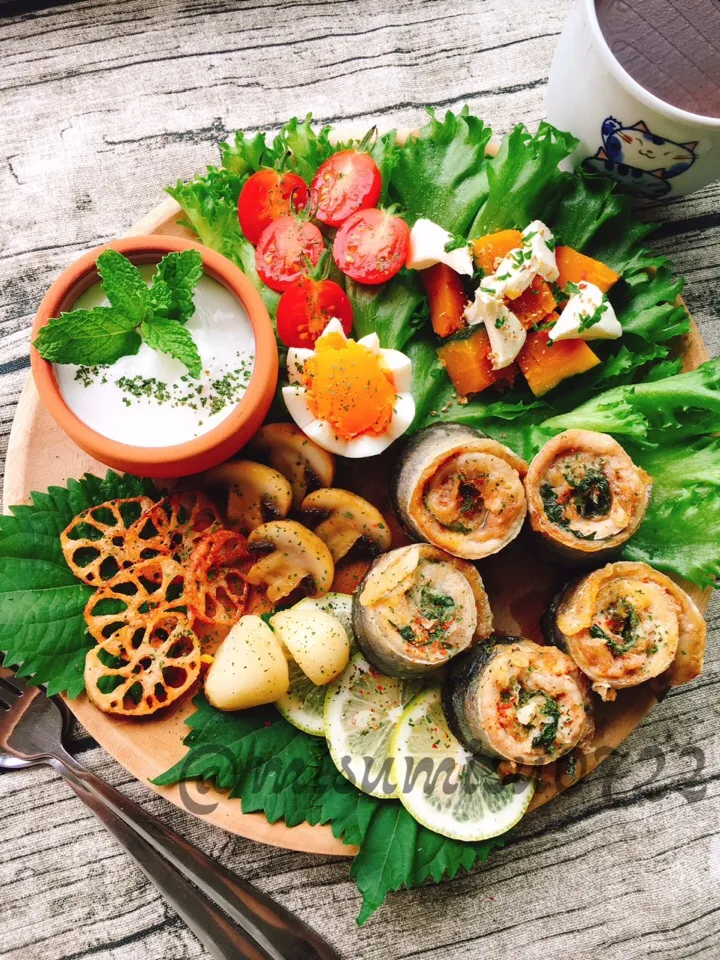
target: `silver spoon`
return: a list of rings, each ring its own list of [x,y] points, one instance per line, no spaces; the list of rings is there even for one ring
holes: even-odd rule
[[[65,778],[79,798],[94,812],[166,898],[215,959],[228,960],[340,960],[334,949],[290,912],[201,852],[142,808],[80,765],[67,751],[62,742],[69,729],[70,715],[62,701],[50,700],[39,688],[30,686],[7,669],[0,667],[0,769],[13,770],[47,762]]]

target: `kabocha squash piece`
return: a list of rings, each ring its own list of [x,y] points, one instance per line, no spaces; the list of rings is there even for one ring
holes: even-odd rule
[[[248,538],[248,545],[251,552],[272,551],[255,563],[247,574],[247,582],[255,586],[266,587],[268,600],[274,604],[297,588],[304,586],[310,596],[318,597],[330,591],[334,574],[334,563],[330,551],[321,539],[297,521],[282,520],[265,523],[253,531]]]
[[[197,542],[206,534],[222,526],[222,521],[217,511],[205,494],[197,490],[189,490],[173,494],[152,505],[139,519],[128,532],[126,543],[128,556],[134,563],[160,555],[170,555],[182,562],[188,558]]]
[[[284,423],[267,424],[260,429],[253,440],[252,447],[291,483],[293,494],[293,505],[297,510],[308,492],[321,487],[332,487],[335,471],[335,459],[333,454],[323,449],[307,437],[303,431],[294,424]]]
[[[474,565],[427,544],[414,544],[391,551],[375,560],[353,598],[353,627],[359,648],[372,665],[388,676],[410,679],[430,673],[476,642],[489,636],[492,630],[492,615],[482,580]]]
[[[142,617],[152,612],[184,612],[184,578],[183,569],[178,562],[171,557],[163,555],[136,564],[120,572],[97,590],[89,599],[85,607],[84,616],[89,633],[98,644],[112,638],[125,645],[129,643]]]
[[[128,555],[126,545],[128,532],[143,513],[153,506],[152,498],[142,497],[112,500],[85,510],[76,516],[60,535],[61,546],[66,563],[77,578],[92,586],[98,586],[110,580],[119,572],[134,562]]]
[[[218,709],[225,711],[247,709],[273,702],[286,693],[290,685],[288,664],[281,643],[267,624],[259,616],[245,615],[234,625],[218,649],[205,679],[204,689],[208,701]]]
[[[263,523],[273,519],[284,519],[292,507],[293,490],[288,479],[276,469],[262,464],[244,460],[226,462],[205,473],[202,478],[203,486],[210,490],[221,490],[226,500],[226,513],[229,526],[246,535]]]
[[[550,342],[548,330],[528,332],[526,341],[516,360],[517,365],[525,378],[533,394],[537,397],[541,397],[556,387],[566,379],[588,371],[598,365],[601,361],[585,341],[574,339]]]
[[[434,332],[440,337],[445,338],[463,329],[466,325],[463,313],[467,299],[460,275],[443,263],[438,263],[421,272],[423,285],[428,298],[431,321]]]
[[[246,540],[236,531],[220,530],[203,537],[194,550],[187,565],[185,597],[189,609],[198,620],[216,626],[232,626],[244,613],[247,596],[247,584],[245,576],[249,556]]]
[[[194,683],[199,676],[201,661],[200,643],[184,614],[156,610],[135,620],[132,633],[117,634],[91,649],[86,656],[85,673],[85,685],[89,700],[103,712],[121,716],[148,716],[178,700]]]
[[[278,612],[270,620],[270,626],[294,662],[313,684],[323,686],[335,679],[347,666],[350,655],[350,643],[347,632],[338,618],[323,610],[306,608],[297,605],[291,609]]]
[[[550,285],[538,275],[528,289],[512,302],[512,311],[526,330],[534,325],[540,323],[557,308],[557,303]]]
[[[663,673],[669,686],[679,685],[695,678],[702,670],[707,629],[705,621],[692,600],[683,589],[668,577],[642,562],[621,562],[608,564],[566,587],[554,600],[544,619],[543,626],[547,639],[568,653],[592,682],[593,689],[605,700],[614,700],[618,689],[634,686]]]
[[[438,347],[437,353],[450,378],[457,393],[463,397],[474,393],[478,393],[492,386],[508,386],[512,384],[517,373],[517,368],[514,363],[500,370],[493,370],[490,355],[491,348],[487,333],[483,326],[477,326],[466,332],[457,336]]]
[[[486,275],[490,275],[494,273],[497,265],[510,251],[522,245],[523,238],[521,231],[513,229],[507,229],[481,237],[472,241],[473,254],[476,266]]]
[[[531,462],[525,480],[528,514],[532,528],[540,537],[547,551],[563,561],[586,566],[610,559],[637,530],[645,515],[652,491],[652,478],[635,464],[621,446],[609,435],[587,430],[568,430],[554,437],[543,446]]]
[[[557,246],[556,251],[556,260],[559,273],[557,284],[564,290],[568,282],[577,284],[583,281],[592,283],[605,293],[616,283],[620,275],[603,263],[587,256],[567,246]]]
[[[320,521],[313,531],[328,547],[335,563],[343,557],[361,540],[374,553],[386,552],[391,546],[391,533],[380,511],[359,495],[337,488],[322,488],[307,495],[301,506],[302,513],[312,525],[313,520]]]
[[[454,423],[432,425],[411,438],[400,453],[391,483],[390,499],[397,516],[409,536],[416,540],[424,540],[443,550],[466,559],[477,560],[496,553],[512,541],[520,532],[527,510],[522,479],[527,472],[528,464],[502,444],[469,427]]]
[[[504,637],[481,644],[464,654],[451,664],[450,675],[443,688],[443,710],[451,730],[469,751],[503,758],[514,764],[541,766],[555,761],[573,749],[586,747],[593,735],[594,727],[589,682],[572,659],[557,648],[543,646],[521,637]]]

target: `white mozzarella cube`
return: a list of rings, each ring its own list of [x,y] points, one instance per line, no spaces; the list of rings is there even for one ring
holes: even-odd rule
[[[622,336],[622,327],[616,316],[614,309],[601,290],[594,284],[582,281],[578,285],[578,292],[572,294],[566,304],[558,320],[549,334],[549,340],[556,341],[571,339],[593,340],[606,339],[616,339]],[[588,323],[592,318],[592,323]]]
[[[526,332],[519,320],[502,301],[479,288],[476,293],[474,301],[468,305],[464,313],[465,317],[470,325],[484,323],[488,334],[491,348],[491,361],[494,370],[503,369],[511,364],[522,348],[526,339]]]
[[[473,272],[473,265],[470,251],[468,245],[448,251],[444,247],[453,239],[451,234],[440,226],[429,219],[420,218],[411,229],[409,251],[406,266],[411,269],[420,270],[426,269],[438,263],[443,263],[459,274],[471,276]]]
[[[549,245],[553,240],[553,234],[541,220],[534,220],[523,231],[524,244],[531,252],[531,263],[537,273],[548,282],[556,281],[559,275],[554,247]]]

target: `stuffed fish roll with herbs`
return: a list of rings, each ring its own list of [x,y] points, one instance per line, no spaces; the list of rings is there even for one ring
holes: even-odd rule
[[[527,463],[502,444],[471,428],[455,423],[432,425],[412,438],[401,453],[391,487],[391,502],[400,521],[412,539],[427,541],[457,556],[475,560],[497,553],[518,535],[526,515],[526,500],[522,480],[527,470]]]
[[[481,578],[474,566],[428,544],[415,544],[396,549],[376,559],[355,593],[353,604],[353,628],[360,649],[373,666],[388,676],[408,679],[430,673],[476,642],[489,636],[492,630],[492,614]]]
[[[454,662],[443,690],[443,709],[451,729],[470,752],[503,758],[515,765],[539,766],[551,763],[574,749],[586,747],[595,732],[589,683],[572,659],[557,648],[541,645],[520,637],[501,637],[492,642],[481,644]]]
[[[614,700],[618,689],[635,686],[649,679],[664,675],[668,686],[680,685],[699,675],[702,670],[706,636],[706,623],[689,595],[667,576],[640,562],[615,562],[597,570],[565,588],[554,600],[544,620],[544,627],[548,640],[567,652],[591,680],[593,689],[605,700]]]
[[[574,565],[591,565],[601,560],[610,559],[637,530],[644,517],[651,496],[652,480],[646,472],[634,464],[623,448],[609,435],[585,430],[567,430],[546,443],[531,462],[525,480],[530,525],[553,556]]]

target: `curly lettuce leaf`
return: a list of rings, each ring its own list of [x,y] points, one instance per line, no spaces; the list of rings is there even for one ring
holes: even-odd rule
[[[485,197],[475,216],[469,231],[469,237],[476,238],[506,228],[524,229],[534,218],[546,219],[555,208],[563,190],[572,180],[572,175],[559,171],[558,164],[572,152],[578,141],[569,134],[562,133],[543,121],[534,136],[521,124],[505,137],[495,157],[486,162],[481,172]]]
[[[622,554],[624,559],[643,561],[659,569],[678,574],[701,586],[711,586],[720,575],[720,550],[717,533],[720,529],[720,438],[704,438],[689,445],[685,442],[663,444],[653,449],[628,449],[634,460],[653,477],[653,490],[649,508],[641,526],[625,547]]]
[[[465,234],[488,191],[486,150],[492,131],[478,118],[471,115],[466,108],[459,115],[448,111],[442,121],[437,119],[431,111],[431,119],[416,135],[409,138],[403,149],[399,152],[390,183],[390,197],[402,205],[411,224],[420,217],[432,220],[454,234]]]
[[[402,350],[417,328],[414,322],[416,311],[425,298],[417,271],[404,270],[388,282],[378,286],[360,284],[348,279],[346,283],[346,292],[350,300],[353,311],[353,336],[358,339],[374,332],[378,333],[382,347]]]

